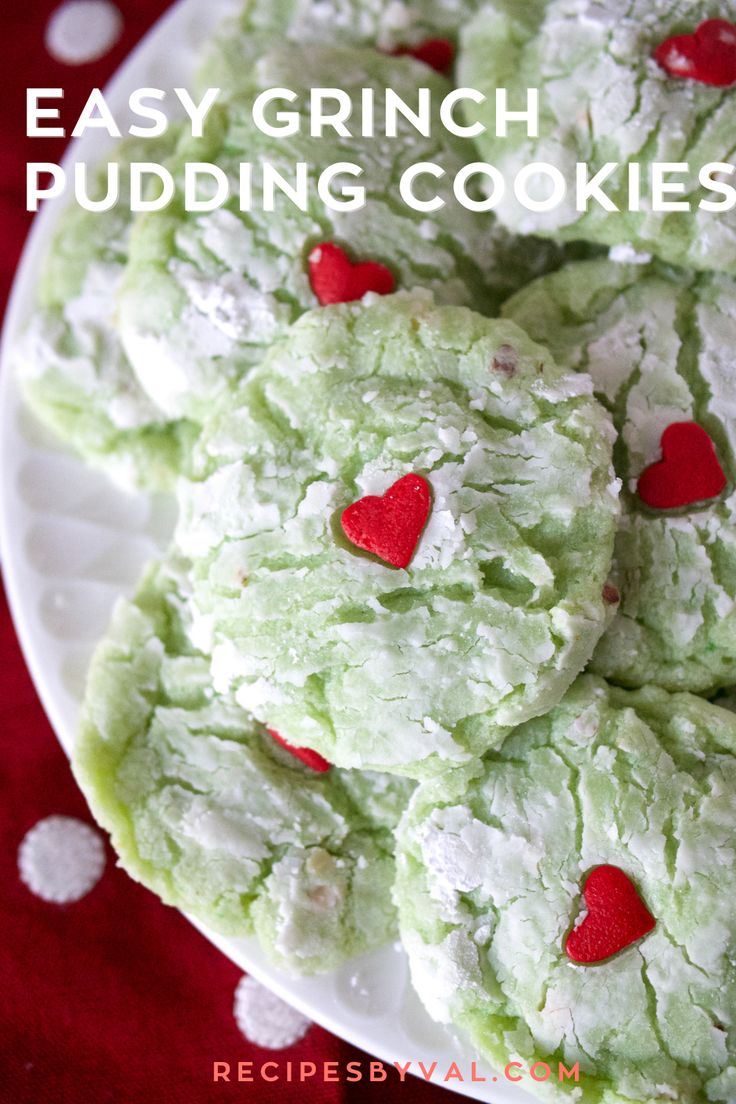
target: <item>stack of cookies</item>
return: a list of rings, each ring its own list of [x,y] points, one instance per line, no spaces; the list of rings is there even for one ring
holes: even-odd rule
[[[17,354],[29,404],[80,453],[121,481],[178,495],[179,521],[171,549],[118,608],[92,663],[73,769],[127,871],[167,900],[229,934],[255,933],[272,958],[290,972],[318,972],[401,934],[418,994],[434,1019],[458,1026],[493,1064],[579,1063],[581,1081],[525,1085],[551,1096],[599,1104],[735,1102],[736,1087],[736,718],[724,705],[736,678],[736,213],[628,211],[622,196],[629,162],[733,162],[736,152],[736,6],[732,0],[435,1],[414,6],[387,0],[254,0],[210,45],[200,79],[226,91],[199,139],[170,136],[157,152],[178,179],[189,162],[216,162],[231,177],[246,159],[320,167],[347,160],[363,164],[369,201],[361,211],[335,212],[313,197],[309,209],[185,211],[180,204],[145,214],[70,212],[57,233],[40,288],[38,310]],[[248,113],[259,90],[287,85],[306,114],[311,87],[450,90],[452,79],[486,93],[540,88],[539,137],[477,139],[400,137],[267,139]],[[492,215],[448,202],[429,217],[396,202],[396,182],[406,165],[433,160],[452,173],[481,157],[511,176],[522,164],[620,163],[620,212],[531,211],[508,199]],[[130,142],[118,151],[121,163],[156,157]]]

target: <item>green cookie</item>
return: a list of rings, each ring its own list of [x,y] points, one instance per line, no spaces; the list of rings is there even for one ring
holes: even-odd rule
[[[307,313],[244,384],[230,406],[207,425],[193,462],[194,480],[181,483],[178,542],[195,564],[195,632],[212,657],[216,686],[233,691],[242,705],[291,741],[297,739],[344,767],[363,767],[421,776],[464,761],[499,742],[512,726],[555,705],[588,660],[608,618],[604,590],[618,515],[617,486],[611,467],[612,427],[584,376],[558,371],[547,353],[512,323],[488,320],[461,307],[437,307],[427,293],[399,294]],[[366,496],[380,496],[409,473],[424,480],[432,498],[427,521],[405,570],[356,547],[340,527],[344,508]],[[411,505],[395,524],[401,541],[414,525]]]
[[[115,299],[127,258],[130,225],[128,168],[131,162],[155,160],[168,152],[168,145],[151,140],[121,143],[114,155],[120,166],[121,192],[117,206],[106,212],[88,212],[75,204],[63,216],[42,268],[36,310],[13,355],[25,396],[34,413],[74,450],[121,483],[154,489],[169,488],[183,465],[194,438],[194,426],[182,421],[169,421],[141,387],[126,358],[115,329]],[[93,197],[105,196],[101,174]]]
[[[319,44],[374,47],[387,53],[402,49],[415,49],[428,41],[443,38],[455,45],[460,28],[476,13],[484,0],[424,0],[420,3],[391,0],[249,0],[237,17],[227,20],[214,36],[207,49],[198,75],[200,87],[219,87],[228,93],[248,85],[248,64],[254,62],[278,41],[300,44]]]
[[[385,57],[376,51],[294,45],[277,48],[260,59],[252,72],[248,91],[209,113],[203,140],[184,139],[169,166],[180,185],[186,162],[214,162],[236,183],[242,162],[254,166],[252,211],[240,211],[237,195],[218,211],[186,213],[180,196],[164,211],[140,216],[132,236],[130,262],[120,300],[123,343],[145,389],[170,417],[206,418],[212,407],[302,312],[318,305],[309,270],[309,255],[318,244],[337,244],[352,262],[377,262],[389,269],[397,288],[427,287],[443,302],[464,304],[491,313],[504,297],[560,258],[557,251],[513,239],[486,215],[470,212],[456,203],[450,183],[456,171],[474,156],[470,142],[444,135],[439,118],[439,100],[451,87],[445,79],[413,59]],[[336,86],[356,96],[361,88],[373,89],[377,93],[375,137],[310,136],[307,114],[311,88]],[[260,131],[251,116],[252,100],[260,90],[286,86],[298,95],[289,110],[299,112],[301,135],[270,137]],[[423,138],[401,117],[394,138],[381,137],[384,93],[389,86],[410,102],[416,101],[418,85],[430,88],[433,98],[431,138]],[[432,196],[439,186],[447,206],[430,216],[411,210],[400,198],[399,183],[403,170],[422,161],[439,162],[448,174],[444,182],[417,181],[415,190],[422,200]],[[360,166],[362,176],[338,176],[335,187],[365,187],[366,203],[360,210],[330,210],[315,189],[319,173],[340,162]],[[261,163],[268,163],[292,183],[298,162],[309,167],[306,211],[277,193],[272,211],[262,210]]]
[[[713,18],[736,22],[735,0],[579,0],[555,0],[545,5],[524,5],[512,0],[491,0],[463,30],[458,66],[459,80],[486,95],[485,103],[468,111],[468,121],[484,123],[488,132],[476,138],[481,156],[501,171],[509,184],[496,212],[501,222],[514,232],[548,235],[564,241],[581,239],[606,244],[630,243],[677,265],[736,273],[736,207],[716,212],[697,209],[700,198],[722,199],[700,187],[697,174],[703,165],[736,161],[736,84],[718,88],[694,79],[670,76],[652,57],[658,46],[670,37],[693,33],[703,21]],[[568,185],[566,199],[548,211],[529,211],[516,197],[512,186],[518,171],[541,161],[561,171]],[[495,94],[498,87],[507,89],[509,110],[523,110],[529,89],[539,89],[539,137],[527,137],[526,124],[510,121],[507,136],[495,137]],[[608,163],[619,166],[602,187],[617,209],[607,210],[594,201],[587,211],[575,209],[576,163],[588,163],[591,177]],[[664,200],[691,201],[692,211],[654,211],[647,191],[651,167],[656,162],[677,170],[679,162],[689,165],[689,172],[664,173],[665,182],[684,182],[684,194],[665,194]],[[639,162],[643,184],[641,210],[628,211],[629,164]],[[533,199],[547,199],[552,184],[546,176],[530,183]]]
[[[619,433],[614,462],[623,483],[623,517],[616,543],[613,580],[621,593],[620,611],[597,648],[592,667],[600,674],[633,687],[653,682],[668,689],[709,692],[736,682],[736,502],[733,491],[736,414],[733,408],[736,283],[726,275],[690,276],[681,272],[602,261],[576,264],[532,284],[505,305],[505,313],[550,348],[560,363],[591,374],[599,398],[610,410]],[[717,496],[674,509],[654,509],[639,497],[639,477],[662,457],[661,437],[670,424],[695,422],[709,433],[727,484]],[[672,457],[672,483],[685,472],[713,461],[707,447],[703,453]]]
[[[90,671],[81,728],[73,757],[74,772],[100,825],[108,830],[125,870],[168,903],[186,910],[227,935],[256,934],[269,957],[292,973],[308,973],[330,969],[346,958],[384,943],[395,935],[395,915],[389,898],[393,869],[392,829],[408,798],[411,786],[399,779],[312,770],[280,746],[231,699],[214,694],[207,660],[188,640],[188,582],[184,565],[174,559],[149,570],[132,602],[119,602],[108,635],[96,651]]]
[[[553,1100],[578,1100],[590,1104],[703,1104],[736,1100],[736,864],[736,717],[691,695],[671,695],[654,688],[633,692],[612,688],[593,676],[582,676],[556,710],[519,728],[496,753],[419,787],[398,829],[396,899],[414,984],[432,1016],[468,1031],[475,1049],[500,1069],[516,1060],[522,1087]],[[609,893],[584,910],[580,889],[594,869],[609,865],[624,873],[655,921],[654,929],[610,954],[618,923],[626,930],[631,904],[618,913]],[[564,950],[569,932],[588,940],[580,919],[605,940],[591,940],[608,959],[579,965]],[[579,1062],[579,1080],[558,1080],[560,1062],[569,1071]],[[537,1082],[529,1073],[534,1062],[547,1063],[551,1077],[536,1067]]]

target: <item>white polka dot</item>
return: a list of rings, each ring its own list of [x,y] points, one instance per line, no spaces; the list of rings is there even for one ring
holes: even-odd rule
[[[25,835],[18,852],[18,866],[21,879],[30,890],[45,901],[57,903],[68,903],[81,899],[95,886],[101,877],[105,866],[105,852],[101,836],[90,826],[77,819],[64,816],[51,816],[40,821]]]
[[[47,50],[57,61],[72,65],[84,64],[98,59],[108,52],[120,37],[123,21],[118,8],[108,0],[68,0],[52,14],[46,29],[45,42]]]
[[[243,976],[235,989],[234,1016],[238,1027],[247,1040],[260,1047],[277,1050],[292,1046],[302,1038],[311,1026],[311,1021],[282,1000],[252,977]]]

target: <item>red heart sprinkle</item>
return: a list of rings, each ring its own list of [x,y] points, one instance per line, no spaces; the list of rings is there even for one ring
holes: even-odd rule
[[[396,281],[390,270],[380,263],[369,261],[354,264],[340,247],[329,241],[316,246],[310,253],[308,260],[311,286],[321,306],[358,300],[370,291],[383,295],[393,293]]]
[[[670,76],[694,80],[711,86],[726,87],[736,82],[736,25],[721,19],[711,19],[701,23],[692,34],[668,38],[659,45],[654,54],[655,60]]]
[[[642,901],[633,883],[620,868],[610,865],[601,865],[590,873],[583,888],[583,895],[587,908],[587,915],[569,934],[565,943],[565,951],[574,962],[585,964],[599,962],[609,958],[644,936],[655,927],[656,921]]]
[[[455,46],[449,39],[436,38],[427,40],[414,47],[403,45],[391,51],[392,56],[410,56],[430,67],[441,74],[447,75],[452,67],[455,56]]]
[[[708,433],[698,424],[692,422],[672,423],[666,428],[661,438],[662,459],[649,466],[641,475],[638,482],[638,495],[645,504],[656,509],[667,510],[706,501],[718,496],[726,486],[727,480],[717,456],[714,444]]]
[[[284,740],[277,731],[269,728],[267,731],[272,738],[281,746],[304,764],[315,772],[323,773],[331,770],[331,764],[318,753],[312,749],[301,747],[297,747]]]
[[[431,500],[429,484],[423,477],[409,473],[393,484],[382,497],[366,496],[347,507],[342,513],[341,522],[344,533],[353,544],[376,555],[381,559],[398,568],[406,568],[411,560],[428,516]]]

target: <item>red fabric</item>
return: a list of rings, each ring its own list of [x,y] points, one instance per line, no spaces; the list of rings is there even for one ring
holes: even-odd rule
[[[115,867],[112,854],[101,882],[83,900],[64,906],[45,903],[22,885],[17,872],[17,849],[25,833],[40,819],[57,813],[91,820],[34,691],[18,648],[4,595],[0,592],[0,920],[0,1098],[13,1104],[102,1104],[107,1101],[117,1104],[201,1104],[205,1101],[244,1099],[272,1102],[329,1102],[398,1099],[404,1104],[448,1098],[439,1090],[412,1080],[400,1085],[395,1073],[388,1084],[212,1084],[213,1061],[309,1060],[314,1062],[364,1060],[365,1056],[316,1026],[290,1051],[266,1052],[244,1041],[232,1016],[233,993],[241,972],[179,916]],[[101,62],[70,69],[53,61],[44,51],[43,34],[54,0],[14,0],[2,6],[4,64],[0,76],[0,223],[3,247],[0,262],[0,308],[4,303],[30,218],[24,211],[25,163],[30,160],[59,161],[63,140],[25,138],[25,87],[60,86],[66,89],[63,112],[69,130],[91,87],[103,83],[167,4],[162,0],[117,0],[126,24],[122,40]]]

